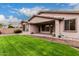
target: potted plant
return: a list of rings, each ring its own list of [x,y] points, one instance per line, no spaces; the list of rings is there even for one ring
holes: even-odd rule
[[[59,34],[58,37],[61,38],[65,35]]]
[[[32,31],[31,34],[34,34]]]

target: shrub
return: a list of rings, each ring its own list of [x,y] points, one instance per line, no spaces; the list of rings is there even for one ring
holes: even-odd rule
[[[0,24],[0,28],[4,27],[2,26],[4,25]]]
[[[32,31],[31,34],[34,34]]]
[[[23,31],[19,29],[17,29],[13,31],[15,32],[13,33],[21,33]]]
[[[11,25],[9,25],[8,28],[15,28]]]
[[[65,36],[61,34],[57,36],[59,37],[60,38],[64,37]]]

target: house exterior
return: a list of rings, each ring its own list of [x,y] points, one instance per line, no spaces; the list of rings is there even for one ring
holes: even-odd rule
[[[19,28],[23,31],[25,32],[28,31],[28,25],[27,21],[21,21],[20,25],[19,23]]]
[[[52,35],[56,37],[59,37],[60,35],[66,37],[79,38],[79,12],[71,12],[57,11],[58,12],[54,11],[56,12],[52,11],[45,11],[38,13],[38,15],[35,15],[28,20],[29,32],[30,33],[37,33],[48,34]]]

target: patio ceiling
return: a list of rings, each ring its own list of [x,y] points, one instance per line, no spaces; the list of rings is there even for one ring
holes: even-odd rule
[[[54,21],[55,20],[63,20],[63,18],[58,18],[50,17],[38,16],[33,16],[29,21],[28,23],[35,24],[46,23],[50,23]]]

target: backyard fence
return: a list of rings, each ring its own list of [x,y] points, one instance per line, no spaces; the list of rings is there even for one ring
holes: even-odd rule
[[[0,30],[1,34],[11,34],[15,32],[13,31],[19,28],[1,28]]]

